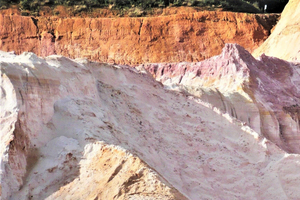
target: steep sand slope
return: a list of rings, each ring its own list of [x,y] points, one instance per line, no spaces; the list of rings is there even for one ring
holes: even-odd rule
[[[5,141],[1,140],[1,175],[2,199],[23,199],[114,199],[184,199],[183,195],[190,199],[300,199],[298,187],[300,180],[300,159],[298,155],[286,153],[241,122],[227,114],[223,114],[217,109],[195,97],[182,93],[167,90],[158,82],[148,75],[126,67],[72,60],[54,55],[43,60],[30,53],[17,56],[2,52],[0,65],[1,69],[1,138],[5,137],[10,139]],[[140,158],[148,164],[142,163]]]
[[[300,60],[300,24],[299,26],[300,20],[300,0],[290,0],[286,6],[281,16],[280,20],[276,26],[275,29],[270,36],[259,48],[254,51],[253,56],[257,57],[264,53],[269,56],[274,56],[282,59],[289,60]]]
[[[28,17],[13,15],[0,15],[0,50],[9,51],[14,51],[19,54],[25,51],[33,52],[40,56],[46,56],[54,54],[63,55],[72,58],[84,57],[97,61],[121,64],[129,64],[133,65],[142,63],[163,62],[199,61],[219,54],[225,43],[238,43],[250,51],[258,47],[268,36],[271,27],[267,24],[276,22],[277,15],[258,15],[242,13],[220,12],[197,12],[156,17],[132,18],[69,18],[47,17]]]

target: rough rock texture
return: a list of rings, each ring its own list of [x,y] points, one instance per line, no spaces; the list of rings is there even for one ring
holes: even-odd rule
[[[121,73],[115,67],[98,64],[88,64],[78,63],[62,57],[50,57],[44,60],[31,53],[23,54],[18,57],[10,53],[0,53],[1,81],[1,128],[1,177],[2,199],[122,199],[187,199],[164,179],[137,157],[117,146],[107,144],[122,145],[120,138],[127,136],[132,133],[120,131],[112,118],[118,117],[111,114],[109,110],[114,108],[107,106],[107,98],[113,100],[112,96],[119,93],[118,89],[107,85],[103,85],[101,76],[107,77],[102,70],[112,73]],[[101,97],[104,91],[112,93]],[[133,106],[131,112],[135,112],[137,108]],[[141,128],[145,125],[137,123]],[[116,132],[121,135],[115,137]],[[96,73],[96,78],[91,74]],[[133,139],[130,143],[136,143]],[[100,71],[96,68],[101,67]],[[130,113],[127,109],[125,112]]]
[[[263,55],[257,60],[249,53],[239,45],[231,44],[227,44],[223,50],[222,54],[199,63],[149,64],[139,66],[144,68],[148,71],[159,81],[171,88],[186,91],[201,98],[203,100],[209,102],[214,106],[246,123],[257,132],[274,142],[283,149],[289,152],[300,153],[299,138],[300,140],[299,118],[300,92],[299,87],[300,81],[300,66],[295,63],[291,63],[274,57],[270,57]]]
[[[258,15],[242,13],[220,12],[206,12],[196,12],[188,14],[178,14],[166,16],[138,18],[74,18],[40,17],[35,18],[15,15],[0,15],[0,50],[8,51],[14,51],[19,54],[25,51],[33,52],[40,56],[46,56],[54,54],[63,55],[72,58],[84,57],[92,60],[111,63],[126,64],[134,65],[142,63],[165,62],[196,61],[204,60],[220,53],[225,43],[238,43],[250,51],[258,47],[268,36],[271,28],[268,24],[276,22],[278,15]]]
[[[164,199],[188,199],[176,191],[176,190],[165,185],[161,182],[166,182],[151,169],[138,158],[125,151],[112,146],[107,146],[99,145],[99,141],[85,146],[84,158],[81,164],[80,175],[70,183],[66,185],[50,196],[46,199],[129,199],[145,199],[149,200]]]
[[[58,56],[53,56],[42,59],[31,53],[26,53],[19,56],[8,53],[0,52],[1,82],[1,145],[1,199],[170,199],[299,199],[300,169],[300,156],[286,153],[242,122],[196,97],[183,93],[167,90],[146,73],[140,72],[132,68],[89,62],[85,60],[76,61]],[[231,69],[233,64],[221,68],[217,63],[215,74],[224,74],[224,78],[230,75],[229,70],[237,71],[237,79],[229,84],[236,86],[254,72],[255,63],[261,64],[238,46],[227,45],[222,55],[234,61],[236,67]],[[260,87],[267,89],[264,82],[258,86],[257,81],[252,80],[249,86],[257,100],[262,100],[261,107],[265,105],[263,97],[260,98]],[[262,72],[256,75],[267,78],[268,70],[260,69],[266,65],[258,65],[256,69]],[[274,103],[270,103],[270,109],[276,108]],[[287,70],[293,70],[292,65],[287,65]],[[182,82],[189,81],[184,76]],[[191,82],[198,79],[199,73]],[[294,107],[288,107],[290,113]],[[277,116],[270,111],[270,116]],[[280,81],[287,81],[286,77]],[[195,70],[190,73],[195,75]]]
[[[291,60],[298,61],[300,60],[300,24],[299,26],[300,20],[300,5],[299,0],[290,0],[283,11],[280,20],[276,26],[274,30],[270,36],[259,48],[254,51],[253,56],[257,57],[264,53],[269,56],[272,56],[287,60]]]

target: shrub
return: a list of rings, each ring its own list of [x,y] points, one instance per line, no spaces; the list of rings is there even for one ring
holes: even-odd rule
[[[69,6],[84,5],[89,8],[94,7],[107,7],[109,6],[120,10],[124,8],[129,9],[133,7],[138,7],[145,10],[150,8],[159,7],[165,7],[171,5],[176,6],[180,6],[184,5],[206,7],[206,9],[213,9],[216,7],[221,7],[225,10],[243,12],[261,12],[262,7],[266,4],[268,5],[268,11],[273,12],[280,12],[288,1],[289,0],[39,0],[0,0],[0,8],[3,8],[10,4],[15,4],[19,3],[20,7],[24,10],[37,11],[40,5],[65,5]]]
[[[29,10],[30,8],[30,0],[21,0],[20,3],[21,8],[24,10]]]

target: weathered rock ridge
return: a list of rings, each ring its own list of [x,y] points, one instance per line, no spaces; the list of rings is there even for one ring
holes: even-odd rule
[[[121,77],[126,79],[133,75],[131,71],[124,69],[125,74],[115,67],[102,64],[86,63],[78,63],[63,57],[49,57],[44,60],[31,53],[27,53],[20,56],[0,52],[0,59],[1,79],[0,92],[1,101],[0,124],[1,142],[0,146],[1,154],[1,199],[128,199],[132,198],[143,199],[187,199],[160,175],[155,172],[135,155],[122,148],[122,137],[126,137],[136,131],[136,136],[145,135],[149,124],[143,120],[142,114],[134,104],[127,103],[123,105],[131,115],[115,115],[109,111],[115,104],[120,102],[121,93],[130,101],[130,95],[105,81],[109,74],[119,73],[118,81],[111,79],[113,84],[120,84]],[[132,124],[126,133],[121,128],[130,122]],[[136,140],[130,140],[127,145],[133,144],[141,140],[137,136]],[[149,142],[147,151],[152,151],[152,147]],[[116,111],[122,113],[123,108],[119,107]],[[162,86],[152,81],[152,86]],[[140,76],[139,80],[149,83]],[[133,90],[142,90],[134,86]],[[155,163],[159,158],[154,156]],[[120,122],[115,121],[121,116]],[[134,149],[126,148],[135,153]],[[93,74],[97,74],[94,78]]]
[[[300,153],[299,138],[300,140],[299,118],[300,92],[299,88],[300,72],[300,65],[296,63],[291,63],[274,57],[270,57],[263,55],[256,60],[253,56],[239,45],[231,44],[226,44],[221,55],[213,57],[207,60],[197,63],[149,64],[141,65],[159,81],[173,89],[177,89],[188,92],[199,97],[203,100],[210,103],[225,113],[229,113],[233,117],[237,118],[247,124],[257,132],[261,134],[275,143],[287,152]]]
[[[280,124],[285,119],[294,126],[297,119],[297,107],[291,106],[290,102],[299,100],[290,96],[284,97],[289,91],[282,93],[279,83],[288,87],[291,73],[297,81],[298,74],[293,64],[273,58],[262,57],[263,62],[255,59],[241,47],[227,44],[221,56],[187,67],[182,78],[176,79],[176,70],[165,70],[160,74],[168,81],[183,84],[189,82],[191,88],[200,85],[204,88],[215,87],[220,89],[217,93],[232,102],[231,108],[224,100],[224,108],[213,106],[214,102],[206,102],[187,93],[167,90],[147,73],[123,66],[114,66],[80,60],[75,61],[59,56],[52,56],[42,59],[31,53],[25,53],[19,56],[9,53],[0,52],[1,86],[1,110],[0,114],[1,152],[1,199],[189,199],[299,199],[300,169],[300,155],[286,153],[263,136],[260,132],[256,132],[246,124],[257,125],[261,121],[271,122],[277,120]],[[233,93],[249,102],[242,111],[233,109],[243,106],[242,102],[234,99]],[[253,110],[249,111],[250,122],[241,117],[253,104]],[[213,65],[215,58],[221,59],[222,65],[217,62]],[[201,82],[202,74],[206,74],[207,79]],[[288,114],[293,112],[295,118],[291,119]],[[225,83],[223,79],[232,80],[222,87]],[[287,75],[278,77],[278,72]],[[283,99],[277,103],[275,97]],[[273,140],[271,133],[266,136]],[[284,66],[283,70],[275,66]],[[226,88],[233,88],[226,93]],[[207,100],[214,99],[207,95]],[[282,112],[282,105],[287,112]],[[213,72],[209,65],[215,67]],[[260,79],[265,77],[269,82]],[[165,84],[170,87],[175,84]],[[293,143],[283,143],[292,146]],[[267,108],[266,101],[270,102]]]
[[[196,12],[188,14],[179,14],[167,16],[138,18],[69,18],[47,17],[28,17],[4,14],[0,16],[0,50],[8,51],[14,51],[19,54],[25,51],[34,53],[40,56],[46,56],[54,54],[66,56],[72,58],[84,57],[96,61],[111,63],[136,65],[141,63],[172,62],[189,61],[193,62],[203,60],[219,54],[225,43],[238,43],[250,51],[256,48],[268,37],[271,28],[270,24],[275,25],[278,15],[258,15],[242,13],[220,12],[206,12]]]

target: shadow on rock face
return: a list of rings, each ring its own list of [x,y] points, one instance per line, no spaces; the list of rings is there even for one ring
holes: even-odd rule
[[[235,44],[226,44],[223,49],[222,54],[201,62],[197,63],[147,64],[142,66],[150,72],[159,81],[165,84],[168,88],[173,89],[179,88],[199,97],[203,100],[208,102],[222,111],[246,123],[258,133],[271,140],[281,148],[288,152],[299,153],[300,149],[298,143],[300,135],[298,115],[289,113],[286,108],[289,108],[300,103],[300,93],[297,87],[299,76],[299,69],[298,65],[273,57],[263,55],[256,60],[253,56],[242,47]]]

